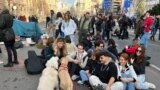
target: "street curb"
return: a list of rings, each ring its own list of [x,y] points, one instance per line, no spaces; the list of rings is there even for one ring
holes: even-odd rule
[[[160,68],[153,64],[150,64],[151,67],[159,71],[160,73]]]

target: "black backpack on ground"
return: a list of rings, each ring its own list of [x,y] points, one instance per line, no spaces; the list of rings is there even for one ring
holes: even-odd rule
[[[40,74],[44,68],[44,65],[43,65],[41,60],[37,55],[35,51],[31,50],[29,51],[28,52],[28,59],[26,59],[24,63],[27,71],[29,75],[30,74]]]

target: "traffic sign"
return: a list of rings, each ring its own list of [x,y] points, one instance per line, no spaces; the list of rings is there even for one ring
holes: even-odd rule
[[[111,7],[111,3],[110,0],[104,0],[103,3],[103,7],[104,11],[105,9],[109,9]]]

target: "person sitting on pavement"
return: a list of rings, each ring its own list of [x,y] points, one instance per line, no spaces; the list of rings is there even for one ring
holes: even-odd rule
[[[73,43],[71,43],[71,41],[70,36],[66,36],[65,38],[67,49],[68,54],[70,54],[77,51],[77,48],[75,44]]]
[[[93,47],[92,42],[92,36],[89,34],[88,33],[86,37],[84,37],[84,39],[80,42],[83,43],[85,47],[84,46],[85,50],[86,51],[87,51],[91,49]]]
[[[96,42],[95,40],[94,47],[95,48],[88,50],[88,54],[89,58],[90,58],[94,59],[95,57],[95,52],[96,52],[103,49],[104,47],[104,42],[100,40],[97,40]]]
[[[85,68],[79,72],[81,78],[82,79],[78,81],[78,84],[83,84],[83,83],[88,81],[89,80],[89,76],[90,76],[92,71],[95,69],[97,62],[96,57],[96,53],[99,52],[99,51],[104,49],[104,45],[103,41],[99,41],[101,40],[97,41],[99,40],[95,41],[95,48],[94,49],[90,49],[90,51],[88,51],[88,56],[89,58],[87,64]]]
[[[133,39],[132,45],[127,45],[123,51],[121,52],[124,52],[130,55],[135,54],[137,49],[139,46],[138,40],[137,39]]]
[[[86,66],[88,59],[88,55],[86,51],[84,49],[84,45],[81,43],[80,42],[77,46],[77,51],[72,53],[73,54],[69,54],[68,59],[69,57],[69,72],[72,78],[72,80],[76,80],[79,76],[79,74],[80,70],[84,69]]]
[[[46,42],[46,46],[42,49],[41,54],[41,58],[44,59],[43,65],[44,63],[44,66],[47,61],[48,60],[53,56],[53,51],[52,47],[53,41],[54,43],[53,37],[49,37]]]
[[[122,53],[120,56],[119,63],[116,63],[118,70],[118,80],[122,82],[123,82],[124,87],[123,90],[135,90],[135,86],[134,83],[136,82],[137,78],[137,74],[136,74],[134,69],[132,65],[129,65],[129,62],[130,58],[128,54],[126,53]]]
[[[116,47],[117,47],[114,40],[113,39],[109,39],[108,42],[108,49],[107,47],[108,51],[109,51],[113,54],[118,58],[118,51]]]
[[[101,90],[123,90],[123,83],[121,82],[115,82],[117,81],[117,77],[118,73],[117,68],[114,62],[113,63],[107,52],[105,51],[99,51],[96,55],[96,57],[99,61],[100,62],[96,67],[94,71],[92,72],[90,77],[89,78],[90,85],[93,87],[97,87],[98,85],[102,86],[103,89],[98,89]]]
[[[105,50],[109,55],[112,59],[113,60],[115,61],[118,60],[116,56],[109,51],[108,49],[104,47],[104,42],[101,40],[97,40],[96,39],[95,44],[94,46],[96,47],[87,51],[88,53],[88,57],[93,59],[94,57],[95,59],[95,52],[99,51],[100,50]]]
[[[61,60],[62,57],[66,57],[68,53],[67,50],[66,42],[64,38],[57,38],[53,44],[52,48],[53,46],[53,56],[59,56],[57,57]]]
[[[151,88],[152,89],[156,89],[156,86],[152,83],[146,82],[145,77],[145,71],[146,67],[145,69],[146,64],[145,55],[145,47],[143,46],[139,46],[137,49],[135,54],[133,55],[131,60],[130,61],[131,64],[133,64],[133,67],[137,75],[137,80],[135,84],[137,90],[138,89],[147,89]]]

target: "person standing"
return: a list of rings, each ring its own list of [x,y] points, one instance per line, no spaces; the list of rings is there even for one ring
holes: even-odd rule
[[[87,38],[87,34],[91,33],[90,32],[90,21],[91,21],[89,12],[88,12],[84,15],[85,16],[81,18],[79,28],[79,42],[83,41],[86,36]]]
[[[56,28],[55,35],[55,40],[59,35],[59,33],[61,37],[61,31],[62,19],[63,19],[62,16],[61,12],[58,12],[56,17],[55,26],[56,24],[55,30]]]
[[[54,24],[56,19],[56,16],[54,10],[50,10],[51,18],[51,23]]]
[[[75,37],[74,33],[75,33],[77,28],[76,24],[71,18],[69,14],[65,13],[64,16],[64,20],[62,21],[61,30],[64,34],[64,37],[68,35],[70,36],[72,44],[73,43],[75,43],[75,42],[74,39],[75,41],[74,37],[75,39],[74,35]]]
[[[47,34],[51,37],[54,37],[55,33],[54,34],[55,30],[55,26],[56,27],[55,23],[56,17],[54,10],[50,10],[50,14],[51,14],[50,18],[50,22],[48,24]]]
[[[145,17],[144,24],[143,22],[144,31],[143,29],[144,34],[142,36],[140,40],[140,44],[143,44],[145,47],[146,49],[148,46],[148,34],[150,30],[151,26],[153,22],[153,21],[152,17],[151,17],[149,12],[146,12]]]
[[[110,31],[112,31],[112,26],[113,18],[114,17],[110,16],[109,15],[108,20],[105,21],[104,34],[105,35],[107,35],[107,42],[110,38]]]
[[[129,21],[128,23],[128,19],[126,15],[124,15],[123,15],[121,20],[120,18],[119,25],[120,23],[120,28],[119,39],[123,39],[122,40],[126,38],[128,38],[128,34],[126,33],[128,33],[127,29]]]
[[[15,46],[14,48],[15,38],[15,34],[12,28],[13,22],[13,16],[10,14],[8,9],[4,6],[3,5],[0,9],[0,14],[1,12],[0,17],[0,32],[2,32],[3,37],[1,36],[3,38],[4,44],[6,48],[8,56],[8,62],[5,66],[4,64],[4,67],[12,67],[14,62],[14,64],[19,64],[18,60],[17,59],[17,54]],[[14,61],[12,61],[12,51],[14,56]]]

